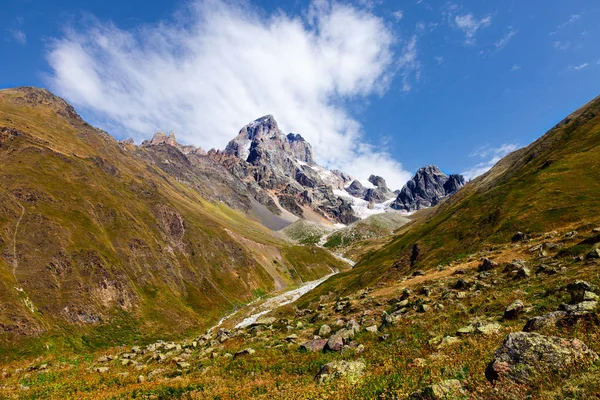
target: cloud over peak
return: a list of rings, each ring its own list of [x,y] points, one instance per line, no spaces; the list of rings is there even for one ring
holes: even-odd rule
[[[394,73],[401,73],[405,90],[410,89],[410,81],[419,77],[415,37],[406,41],[401,54],[395,55],[393,49],[396,39],[383,20],[364,8],[321,0],[313,1],[300,18],[280,12],[266,17],[246,4],[211,0],[194,2],[171,21],[126,31],[112,24],[93,20],[81,29],[69,29],[64,37],[53,41],[47,58],[53,70],[49,83],[53,89],[89,113],[95,121],[119,136],[133,136],[138,142],[159,129],[173,129],[183,142],[202,146],[222,148],[244,124],[262,115],[273,113],[283,130],[299,132],[313,144],[320,162],[329,166],[340,168],[359,177],[373,173],[384,176],[393,187],[400,187],[410,176],[391,155],[366,143],[359,124],[344,106],[349,101],[385,92]]]

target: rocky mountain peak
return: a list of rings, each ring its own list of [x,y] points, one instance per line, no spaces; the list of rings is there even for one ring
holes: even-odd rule
[[[288,133],[287,138],[291,151],[297,160],[306,163],[310,165],[316,165],[314,154],[312,147],[300,134]]]
[[[450,177],[445,174],[435,165],[428,165],[419,169],[413,177],[405,185],[392,205],[392,208],[408,212],[434,206],[443,198],[454,193],[464,185],[465,181],[463,176],[459,175],[451,175]]]
[[[226,154],[234,156],[243,160],[247,160],[253,142],[264,138],[280,140],[283,135],[276,121],[272,115],[266,115],[251,122],[243,127],[235,138],[229,142],[224,151]]]
[[[171,130],[167,136],[163,131],[159,131],[154,135],[150,141],[147,140],[142,143],[142,147],[154,146],[158,146],[163,144],[171,146],[176,148],[185,154],[190,154],[188,153],[194,152],[198,154],[205,154],[204,150],[195,147],[190,145],[183,145],[177,142],[175,135]]]

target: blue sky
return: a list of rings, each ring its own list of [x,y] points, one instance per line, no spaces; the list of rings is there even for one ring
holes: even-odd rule
[[[88,121],[105,129],[119,139],[132,136],[139,142],[159,129],[173,129],[182,141],[207,148],[222,147],[244,123],[271,112],[285,131],[299,132],[313,143],[320,162],[360,176],[378,172],[396,187],[419,167],[435,163],[448,173],[479,174],[506,152],[533,141],[570,112],[600,94],[600,3],[594,0],[568,1],[387,1],[365,0],[337,3],[322,1],[186,2],[130,1],[2,0],[3,18],[0,46],[0,87],[30,85],[47,87],[69,100]]]

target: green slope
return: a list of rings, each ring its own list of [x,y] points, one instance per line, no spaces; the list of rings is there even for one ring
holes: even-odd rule
[[[132,339],[176,336],[205,328],[235,306],[253,299],[256,294],[322,276],[343,265],[325,251],[316,248],[308,253],[304,248],[291,246],[277,238],[266,228],[222,204],[205,201],[199,191],[179,181],[122,146],[110,136],[84,122],[67,103],[46,91],[32,88],[0,90],[0,272],[0,356],[16,357],[20,349],[34,353],[42,348],[57,352],[67,344],[71,347],[117,345]],[[299,258],[310,266],[304,269],[293,268]]]
[[[414,223],[380,249],[364,256],[353,270],[340,274],[303,298],[304,303],[318,299],[319,295],[332,291],[349,293],[359,288],[375,284],[379,281],[396,279],[416,269],[427,269],[474,252],[484,247],[508,241],[517,230],[535,235],[561,228],[574,228],[600,223],[600,98],[596,98],[567,118],[532,144],[510,154],[500,161],[487,173],[470,182],[456,194],[440,205],[429,216]]]

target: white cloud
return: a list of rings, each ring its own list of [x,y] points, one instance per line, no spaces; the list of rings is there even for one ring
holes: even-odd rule
[[[493,167],[493,166],[505,156],[519,148],[519,146],[515,144],[503,144],[502,146],[496,147],[485,146],[478,149],[469,155],[471,157],[478,158],[482,160],[474,166],[461,173],[467,180],[473,179],[483,174]]]
[[[514,37],[518,32],[517,30],[512,28],[513,27],[509,27],[509,30],[506,35],[502,38],[495,42],[496,51],[501,51],[508,44],[512,37]]]
[[[511,70],[509,71],[513,72],[517,71],[521,69],[521,65],[517,64],[514,64],[511,68]]]
[[[410,176],[389,154],[369,146],[364,139],[361,126],[344,106],[345,102],[384,92],[395,73],[401,74],[404,90],[410,90],[411,80],[419,78],[420,71],[415,37],[409,38],[400,54],[394,55],[392,49],[396,39],[383,20],[364,9],[321,0],[314,1],[301,17],[285,15],[282,11],[267,17],[247,6],[214,0],[195,2],[171,21],[127,31],[108,23],[87,21],[85,30],[71,30],[52,44],[47,57],[54,74],[48,79],[51,88],[90,114],[92,121],[121,137],[132,136],[138,143],[159,129],[175,131],[182,142],[209,147],[223,148],[244,124],[266,114],[273,114],[285,132],[298,132],[311,141],[321,164],[344,169],[360,178],[379,172],[393,187],[400,187]]]
[[[392,15],[396,21],[401,21],[404,15],[402,10],[398,10],[394,12],[393,11]]]
[[[438,64],[439,65],[443,64],[445,60],[443,56],[435,56],[434,58]]]
[[[561,29],[568,25],[569,25],[577,21],[581,18],[581,15],[579,14],[572,14],[567,21],[557,26],[557,29]]]
[[[411,82],[420,80],[421,70],[421,64],[418,59],[417,44],[417,38],[414,34],[405,44],[403,48],[402,53],[398,59],[397,64],[399,72],[402,77],[402,90],[406,92],[410,91],[412,89]]]
[[[585,68],[589,66],[589,63],[586,62],[576,66],[572,66],[572,69],[576,70],[580,70]]]
[[[553,47],[559,50],[564,51],[570,48],[571,47],[571,43],[569,41],[563,42],[559,41],[556,41],[553,43]]]
[[[465,45],[472,45],[475,43],[476,35],[477,31],[482,28],[488,27],[491,23],[492,18],[488,15],[479,19],[475,17],[472,13],[470,13],[463,15],[458,15],[454,16],[453,25],[457,28],[461,30],[465,33]]]
[[[25,32],[19,29],[8,29],[8,32],[13,39],[13,40],[22,45],[25,45],[27,42],[27,38]]]

